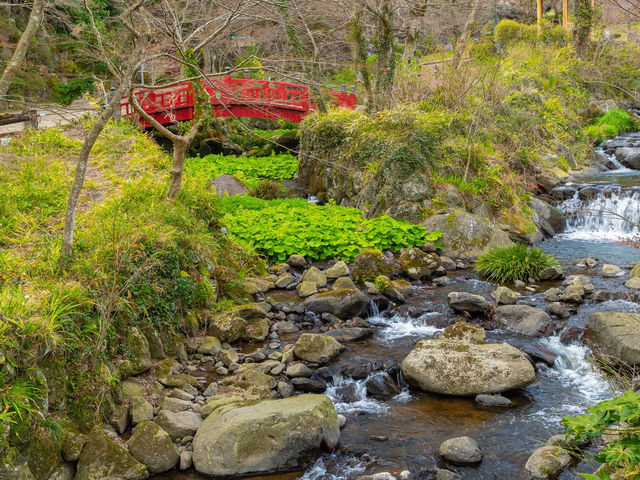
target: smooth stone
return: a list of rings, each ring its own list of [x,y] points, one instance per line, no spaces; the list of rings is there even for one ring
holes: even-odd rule
[[[201,414],[189,411],[173,412],[166,410],[160,410],[154,421],[164,430],[168,433],[173,440],[190,435],[194,435],[203,420]]]
[[[500,286],[496,288],[494,293],[494,297],[497,303],[505,305],[515,304],[517,299],[517,294],[510,289],[504,286]]]
[[[594,350],[611,364],[625,364],[629,366],[640,365],[640,315],[632,313],[620,312],[598,312],[590,315],[585,326],[585,337]]]
[[[179,460],[179,455],[168,433],[152,421],[145,421],[140,423],[133,429],[131,438],[128,442],[129,453],[140,462],[146,466],[150,473],[156,474],[164,472],[169,470],[176,466]]]
[[[373,335],[373,329],[369,328],[341,328],[339,329],[331,330],[326,333],[327,335],[332,337],[339,342],[347,342],[359,340],[369,337]]]
[[[495,394],[496,395],[480,394],[475,397],[475,401],[480,404],[484,406],[491,407],[509,407],[513,405],[513,402],[507,398],[501,395]]]
[[[294,354],[299,358],[306,361],[314,363],[325,363],[329,361],[339,354],[344,348],[341,344],[332,337],[327,335],[305,333],[298,338],[293,348]]]
[[[444,458],[455,463],[462,464],[471,464],[480,462],[482,458],[482,455],[476,441],[470,437],[464,436],[466,437],[458,437],[447,440],[440,445],[439,451],[439,455]]]
[[[572,457],[565,450],[559,447],[549,445],[538,448],[528,459],[524,468],[529,477],[536,480],[545,480],[553,477],[569,465]]]
[[[509,330],[528,335],[539,335],[543,333],[551,322],[551,318],[544,310],[526,305],[504,305],[496,308],[495,313],[495,318]]]
[[[490,304],[483,296],[464,292],[450,292],[447,298],[449,306],[455,310],[467,312],[485,312],[490,309]]]
[[[608,264],[603,264],[602,267],[602,275],[605,277],[616,277],[624,275],[624,271],[619,267],[614,265]]]

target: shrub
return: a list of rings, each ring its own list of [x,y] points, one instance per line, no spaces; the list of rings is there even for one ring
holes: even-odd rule
[[[532,247],[522,244],[517,244],[507,247],[498,247],[479,257],[476,265],[476,269],[479,273],[490,281],[509,282],[520,280],[527,281],[531,279],[537,280],[539,275],[544,269],[557,265],[557,261],[552,257],[538,248]]]
[[[282,182],[274,180],[263,180],[249,190],[249,195],[265,200],[272,200],[279,199],[283,198],[286,194],[286,190],[282,183]]]
[[[426,241],[436,242],[441,236],[440,232],[429,233],[424,227],[384,216],[371,219],[366,219],[360,210],[330,204],[323,206],[309,204],[303,199],[290,199],[266,201],[251,197],[236,197],[224,197],[223,206],[226,213],[223,219],[229,230],[241,243],[251,246],[260,253],[275,261],[284,261],[291,254],[298,253],[311,260],[316,259],[341,258],[352,260],[363,248],[375,248],[381,250],[398,250],[402,248],[422,245]]]
[[[517,22],[513,20],[506,19],[499,22],[495,29],[494,36],[497,43],[504,45],[524,40],[535,41],[537,27],[534,25],[528,25]]]
[[[71,104],[76,99],[83,95],[86,92],[92,92],[94,88],[94,83],[92,79],[84,78],[75,78],[65,83],[61,82],[55,85],[52,90],[52,97],[55,102],[66,106]]]
[[[615,108],[610,110],[596,120],[593,124],[589,125],[584,128],[584,133],[588,140],[595,144],[600,143],[607,139],[615,137],[622,133],[632,131],[637,129],[637,123],[629,113],[620,109]]]
[[[614,440],[608,442],[595,457],[596,461],[605,465],[594,474],[579,474],[588,480],[610,480],[614,478],[637,478],[640,461],[640,417],[638,413],[640,409],[640,394],[628,389],[624,394],[609,400],[601,402],[587,409],[588,413],[578,416],[568,416],[563,418],[562,422],[567,438],[576,441],[588,439],[593,440],[600,437],[605,433],[611,434],[615,432]]]

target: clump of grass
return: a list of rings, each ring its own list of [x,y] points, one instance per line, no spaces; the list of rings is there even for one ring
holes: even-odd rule
[[[281,181],[273,180],[263,180],[249,190],[249,195],[265,200],[272,200],[284,198],[286,194],[286,190]]]
[[[498,247],[479,257],[475,268],[477,272],[490,281],[507,282],[512,282],[518,280],[526,281],[530,279],[537,280],[541,272],[545,269],[557,265],[557,260],[540,249],[522,244],[516,244],[509,247]]]
[[[595,123],[587,126],[584,130],[586,136],[594,143],[600,143],[607,139],[615,137],[622,133],[632,131],[638,128],[637,123],[629,113],[621,109],[614,108],[609,111],[597,119]]]

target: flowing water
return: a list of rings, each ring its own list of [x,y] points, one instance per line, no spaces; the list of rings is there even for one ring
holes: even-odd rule
[[[588,406],[615,395],[616,389],[589,360],[590,349],[577,342],[567,344],[560,341],[560,333],[541,340],[495,329],[487,332],[487,342],[507,342],[519,348],[538,341],[558,356],[552,366],[536,364],[537,381],[526,388],[505,394],[515,405],[509,408],[487,408],[476,404],[473,398],[458,398],[435,395],[408,389],[399,374],[396,380],[403,389],[400,394],[388,400],[371,399],[367,394],[366,379],[352,379],[342,373],[345,367],[362,364],[399,372],[398,366],[417,341],[437,334],[457,317],[446,305],[447,294],[452,291],[466,291],[489,296],[496,286],[476,279],[470,271],[450,273],[451,283],[447,287],[416,286],[417,296],[411,297],[404,307],[394,312],[379,312],[374,307],[369,320],[375,330],[374,336],[366,340],[347,344],[347,350],[329,365],[335,376],[328,382],[326,393],[332,398],[338,412],[347,418],[337,451],[320,456],[303,471],[277,474],[251,478],[275,479],[334,480],[349,478],[365,473],[411,471],[415,478],[427,478],[435,466],[445,466],[436,454],[440,443],[448,438],[467,435],[476,439],[483,453],[483,462],[471,467],[445,467],[461,474],[466,480],[507,479],[525,479],[523,467],[529,455],[552,435],[562,432],[560,421],[563,416],[583,413]],[[637,251],[623,242],[640,234],[640,172],[623,168],[613,156],[612,164],[618,168],[612,171],[577,178],[574,194],[559,206],[568,216],[567,232],[539,245],[560,260],[567,275],[580,274],[591,276],[595,287],[610,292],[610,302],[584,304],[575,308],[565,327],[583,328],[588,316],[595,311],[637,311],[638,304],[629,300],[624,285],[625,278],[602,278],[599,266],[591,268],[574,264],[573,260],[580,257],[597,257],[600,263],[610,263],[621,266],[640,261]],[[543,308],[547,305],[541,294],[558,283],[542,282],[534,293],[520,289],[534,305]],[[577,478],[576,472],[592,472],[594,467],[585,461],[560,474],[559,479]],[[192,471],[163,474],[164,479],[180,480],[205,478]]]

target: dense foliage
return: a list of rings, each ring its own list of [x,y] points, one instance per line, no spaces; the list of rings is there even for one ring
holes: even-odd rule
[[[607,139],[613,138],[622,133],[633,131],[638,127],[637,123],[629,113],[624,110],[615,108],[610,110],[599,118],[592,124],[585,127],[585,134],[596,144],[600,143]]]
[[[229,174],[234,176],[250,187],[256,186],[262,179],[290,179],[298,170],[298,158],[289,154],[280,154],[263,157],[251,157],[228,155],[208,155],[204,157],[197,157],[186,159],[186,165],[187,173],[205,181],[223,174]]]
[[[566,416],[562,421],[567,437],[577,440],[592,440],[602,437],[605,433],[614,438],[601,449],[599,454],[595,456],[595,460],[604,465],[596,474],[579,474],[589,480],[610,480],[614,478],[639,478],[640,470],[640,394],[629,389],[624,394],[609,400],[601,402],[587,409],[588,413],[578,416]]]
[[[540,273],[545,269],[557,265],[557,261],[551,256],[542,251],[541,249],[522,244],[516,244],[509,247],[498,247],[478,257],[475,269],[483,276],[491,281],[504,282],[512,282],[517,280],[530,281],[530,279],[537,280]]]
[[[226,213],[223,219],[231,234],[245,245],[252,246],[258,252],[273,260],[283,261],[290,255],[295,253],[303,255],[308,259],[318,259],[341,258],[352,260],[363,248],[369,248],[398,250],[404,247],[420,246],[427,241],[436,242],[440,237],[440,232],[428,233],[424,227],[396,220],[388,216],[366,219],[360,210],[342,207],[332,204],[321,206],[307,203],[305,199],[291,199],[267,201],[251,197],[236,197],[224,198],[223,207]]]
[[[69,416],[82,427],[93,424],[109,405],[112,382],[128,372],[118,361],[131,355],[126,339],[132,328],[144,331],[148,326],[164,335],[166,347],[173,348],[173,338],[184,318],[196,318],[200,307],[214,308],[217,298],[239,295],[234,289],[239,277],[264,272],[264,265],[233,242],[221,230],[220,198],[193,179],[187,180],[177,201],[166,201],[166,177],[171,162],[167,154],[134,127],[109,125],[95,146],[79,210],[74,261],[64,273],[58,270],[60,235],[71,178],[71,163],[81,143],[57,129],[30,131],[3,148],[0,162],[10,157],[12,167],[0,169],[0,312],[0,419],[12,422],[10,445],[17,445],[40,428],[43,418],[39,413],[45,393],[42,386],[43,370],[54,375],[57,400],[48,407],[54,417],[59,404],[65,405]],[[0,436],[0,453],[5,447]]]

